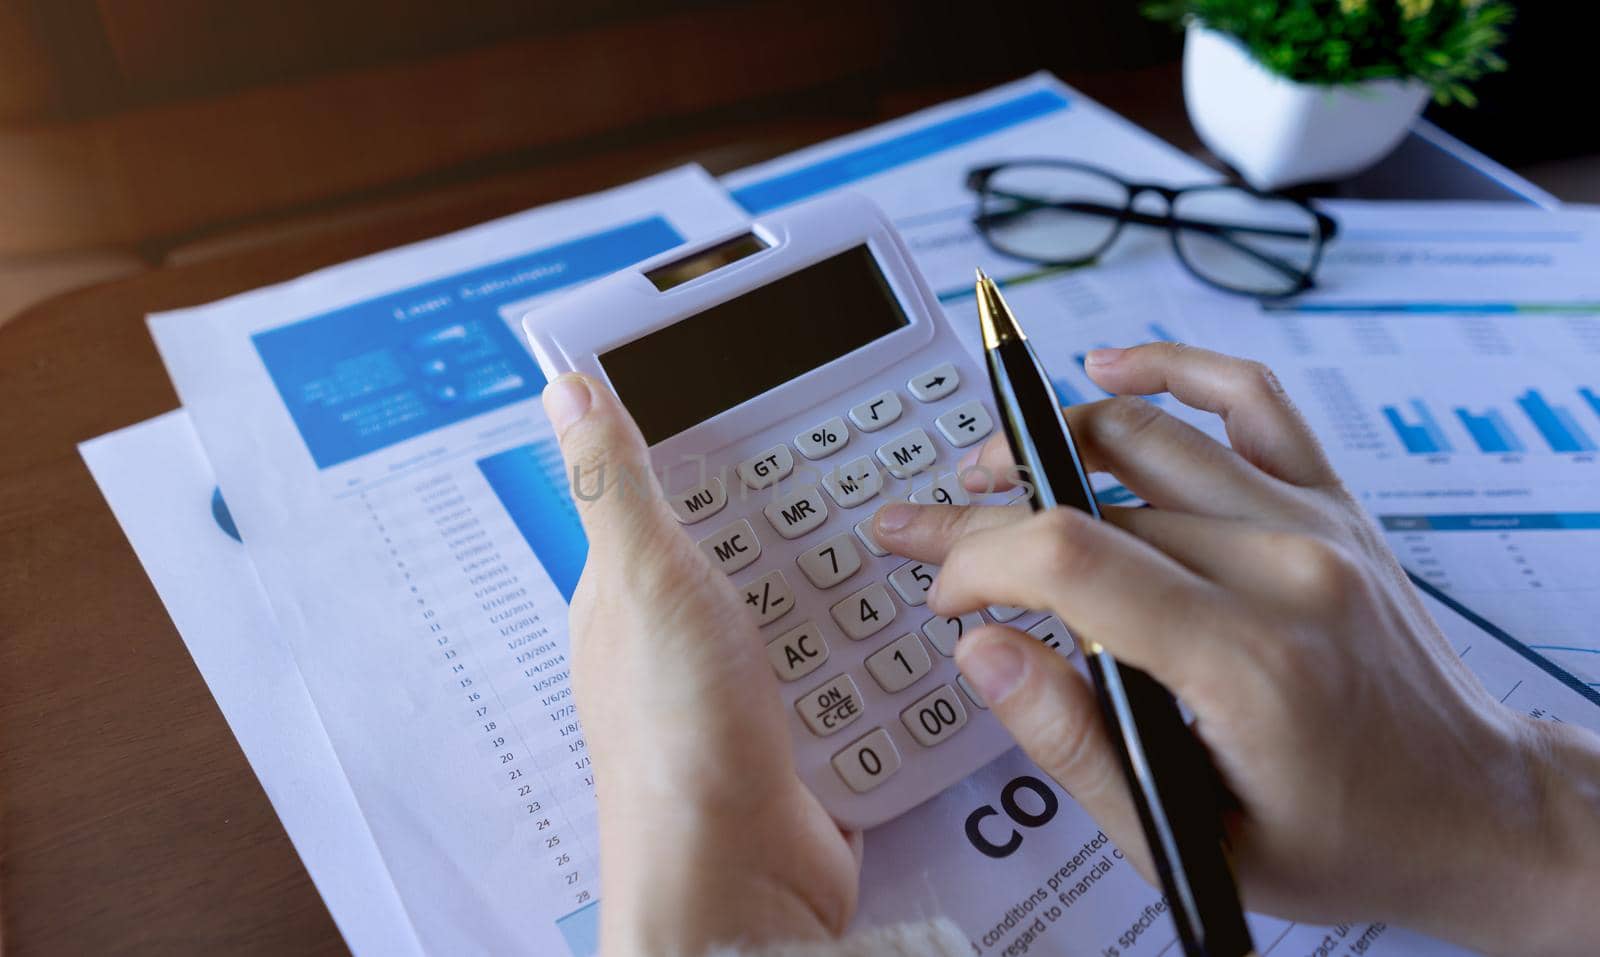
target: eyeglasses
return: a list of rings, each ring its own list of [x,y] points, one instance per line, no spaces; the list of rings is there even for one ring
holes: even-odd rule
[[[1336,220],[1297,199],[1232,185],[1204,185],[1177,189],[1155,184],[1130,182],[1092,165],[1063,160],[1019,160],[970,170],[967,184],[980,198],[974,224],[990,247],[1007,256],[1050,266],[1084,265],[1098,260],[1115,242],[1126,223],[1166,229],[1178,260],[1199,280],[1225,291],[1261,298],[1284,298],[1310,289],[1325,243],[1337,233]],[[1165,213],[1136,210],[1134,201],[1147,192],[1165,199]]]

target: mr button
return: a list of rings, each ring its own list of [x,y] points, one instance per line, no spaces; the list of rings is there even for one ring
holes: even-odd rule
[[[862,715],[861,699],[856,685],[848,674],[842,674],[797,700],[795,706],[800,715],[812,732],[819,737],[831,735],[852,723]]]

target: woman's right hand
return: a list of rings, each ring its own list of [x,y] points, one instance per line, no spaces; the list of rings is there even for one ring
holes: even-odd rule
[[[927,601],[932,611],[953,616],[995,604],[1050,610],[1079,635],[1160,679],[1195,712],[1198,733],[1242,808],[1227,825],[1249,907],[1312,922],[1381,919],[1496,953],[1588,953],[1600,935],[1600,745],[1585,731],[1524,717],[1498,705],[1451,649],[1374,527],[1338,479],[1306,424],[1263,366],[1204,351],[1161,343],[1089,354],[1088,372],[1108,393],[1165,393],[1224,419],[1232,449],[1140,399],[1124,398],[1069,409],[1067,415],[1089,468],[1111,473],[1153,508],[1104,508],[1104,523],[1067,508],[1034,515],[1015,508],[888,505],[876,516],[876,538],[898,554],[943,565]],[[1149,877],[1153,872],[1133,806],[1089,684],[1069,663],[1021,631],[990,624],[959,642],[957,663],[1032,758],[1087,808]],[[974,491],[1012,468],[1005,440],[997,436],[963,467]]]

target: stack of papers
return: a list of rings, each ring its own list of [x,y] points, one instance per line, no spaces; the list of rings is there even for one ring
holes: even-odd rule
[[[1600,638],[1579,633],[1600,599],[1570,559],[1600,537],[1594,442],[1600,439],[1600,291],[1593,276],[1600,215],[1487,207],[1339,205],[1345,228],[1318,293],[1277,310],[1211,292],[1183,274],[1162,242],[1131,235],[1097,267],[1045,275],[987,250],[973,228],[965,171],[986,162],[1034,155],[1085,159],[1142,181],[1193,184],[1216,174],[1044,74],[843,138],[716,181],[693,167],[364,259],[150,322],[185,409],[85,444],[82,451],[354,952],[594,954],[599,890],[592,780],[568,683],[566,604],[587,550],[537,396],[544,380],[520,338],[516,320],[542,298],[777,207],[843,188],[868,194],[894,219],[958,328],[975,330],[970,279],[975,264],[1002,279],[1067,400],[1099,398],[1076,359],[1089,348],[1171,338],[1271,361],[1414,572],[1447,635],[1497,698],[1530,713],[1600,728]],[[1163,901],[1049,777],[1014,751],[912,813],[868,834],[860,924],[947,914],[968,932],[977,953],[1162,954],[1174,944]],[[1252,917],[1262,954],[1346,953],[1443,955],[1456,949],[1383,925],[1323,928]],[[1216,422],[1180,411],[1217,435]]]

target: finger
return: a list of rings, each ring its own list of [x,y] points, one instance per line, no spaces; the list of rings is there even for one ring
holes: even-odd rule
[[[1284,596],[1286,552],[1283,543],[1295,535],[1287,530],[1277,531],[1254,523],[1152,508],[1108,506],[1102,508],[1102,519],[1128,532],[1209,581],[1255,598],[1273,600]]]
[[[1187,405],[1222,417],[1231,445],[1242,457],[1271,474],[1296,485],[1319,486],[1338,481],[1319,442],[1269,369],[1261,363],[1170,342],[1158,342],[1125,349],[1096,349],[1085,356],[1085,371],[1100,387],[1117,394],[1149,394],[1168,392]]]
[[[544,406],[555,428],[577,508],[588,538],[596,550],[626,549],[648,537],[677,527],[654,481],[647,447],[634,422],[611,391],[580,374],[564,374],[548,384],[543,393]]]
[[[896,502],[882,506],[874,517],[873,536],[879,544],[892,553],[916,560],[933,563],[942,562],[950,547],[963,536],[979,531],[1010,525],[1031,515],[1028,503],[1019,502],[1006,506],[966,506],[924,505]]]
[[[1177,693],[1209,675],[1224,657],[1232,657],[1205,626],[1220,617],[1220,590],[1151,546],[1116,527],[1071,509],[1055,508],[1003,528],[989,529],[964,536],[950,549],[927,597],[928,608],[941,615],[959,615],[991,604],[1053,610],[1074,632],[1166,681]]]
[[[990,625],[973,631],[956,644],[956,665],[1034,763],[1053,777],[1104,827],[1116,845],[1130,851],[1144,851],[1145,845],[1122,771],[1101,718],[1092,687],[1069,662],[1028,634],[1004,626]],[[1147,864],[1148,856],[1140,853],[1138,863]]]

